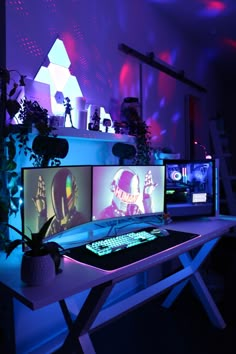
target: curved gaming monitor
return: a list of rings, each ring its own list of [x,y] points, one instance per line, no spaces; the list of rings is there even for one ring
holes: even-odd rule
[[[91,166],[52,166],[54,167],[36,168],[22,168],[23,195],[22,216],[22,228],[24,233],[30,237],[31,233],[36,233],[40,228],[50,217],[55,216],[48,231],[47,238],[56,236],[62,232],[91,221],[91,179],[92,171]]]
[[[218,176],[216,160],[212,159],[196,160],[185,160],[165,160],[164,163],[166,167],[166,204],[167,212],[169,212],[171,217],[182,217],[215,216],[217,212],[218,180]]]
[[[93,189],[92,202],[92,221],[104,221],[112,220],[116,222],[135,217],[138,221],[137,217],[152,216],[150,215],[162,216],[164,212],[165,186],[165,166],[152,166],[93,166],[92,189]]]

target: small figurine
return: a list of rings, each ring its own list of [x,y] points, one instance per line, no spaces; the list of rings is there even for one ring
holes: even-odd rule
[[[106,127],[105,131],[108,132],[108,130],[111,125],[111,120],[107,118],[104,118],[103,121],[103,126]]]
[[[70,103],[70,100],[67,96],[64,101],[65,103],[64,102],[65,110],[65,122],[68,114],[69,115],[71,126],[73,129],[74,127],[72,122],[71,111],[73,109]]]
[[[90,130],[99,131],[100,125],[100,121],[101,119],[98,114],[98,109],[96,108],[94,113],[92,117],[93,122],[90,122],[88,127],[89,129]]]

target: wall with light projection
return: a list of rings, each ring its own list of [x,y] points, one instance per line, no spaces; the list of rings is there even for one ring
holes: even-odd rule
[[[50,94],[50,105],[49,110],[52,114],[61,115],[65,110],[63,99],[69,97],[72,108],[73,124],[79,128],[78,111],[88,109],[88,120],[95,106],[101,107],[100,113],[105,117],[110,117],[113,121],[119,119],[121,103],[125,97],[138,97],[142,105],[143,117],[151,127],[152,137],[154,147],[168,147],[184,156],[186,147],[183,137],[186,133],[185,114],[185,96],[191,94],[201,98],[204,115],[205,95],[191,87],[146,64],[119,51],[118,44],[124,43],[145,54],[152,53],[155,59],[178,71],[182,71],[186,76],[205,86],[208,67],[208,61],[196,43],[168,20],[154,8],[151,1],[141,0],[134,1],[106,0],[69,0],[65,2],[53,0],[26,1],[7,1],[7,66],[25,74],[29,80],[38,80],[46,86],[37,85],[39,94],[44,105],[49,105],[47,98]],[[36,86],[34,82],[27,91],[29,97],[31,86]],[[66,127],[71,124],[67,120]]]
[[[183,72],[185,76],[208,88],[210,84],[207,80],[208,62],[204,54],[194,41],[168,20],[154,8],[152,2],[145,0],[74,0],[60,1],[56,0],[6,0],[7,9],[7,67],[27,75],[27,84],[23,93],[29,98],[36,98],[53,115],[61,115],[65,112],[64,99],[69,97],[72,108],[73,125],[78,128],[80,111],[87,110],[89,120],[93,108],[99,106],[101,115],[110,117],[113,121],[119,119],[121,103],[125,97],[138,97],[142,106],[142,116],[151,128],[153,146],[157,148],[167,146],[184,157],[186,148],[185,139],[189,132],[186,122],[185,99],[186,95],[196,96],[201,102],[204,111],[206,95],[123,52],[118,49],[119,43],[124,43],[144,54],[152,53],[155,59],[176,70]],[[59,309],[55,306],[46,309],[47,323],[45,323],[45,310],[33,312],[18,305],[15,314],[17,322],[15,327],[19,352],[26,353],[37,343],[49,340],[52,333],[61,331],[65,325]],[[97,163],[101,162],[101,155],[97,146],[91,150],[96,157]],[[74,306],[78,306],[78,302],[70,298],[72,311]],[[64,125],[69,126],[71,122],[67,120]],[[131,290],[133,284],[125,288]]]

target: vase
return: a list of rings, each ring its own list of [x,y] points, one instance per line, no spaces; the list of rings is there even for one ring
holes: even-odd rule
[[[32,256],[24,253],[22,258],[21,267],[21,280],[25,283],[30,286],[39,286],[44,285],[50,283],[54,279],[56,275],[55,264],[50,254],[43,255],[39,256]]]

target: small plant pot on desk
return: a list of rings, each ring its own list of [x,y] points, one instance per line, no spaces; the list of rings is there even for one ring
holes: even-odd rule
[[[21,272],[21,280],[25,283],[30,286],[39,286],[47,284],[51,282],[56,276],[56,272],[54,260],[50,254],[47,254],[39,256],[32,256],[26,252],[22,255]]]
[[[14,226],[7,223],[4,224],[12,229],[22,237],[19,239],[15,239],[6,243],[5,247],[6,259],[18,245],[23,245],[25,250],[22,257],[21,266],[21,280],[31,286],[38,286],[47,284],[55,278],[63,269],[59,268],[63,265],[63,260],[62,253],[63,247],[54,241],[44,242],[49,227],[55,216],[52,216],[45,222],[37,233],[31,233],[31,237],[26,235]]]

